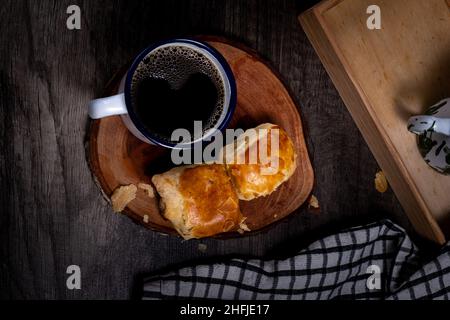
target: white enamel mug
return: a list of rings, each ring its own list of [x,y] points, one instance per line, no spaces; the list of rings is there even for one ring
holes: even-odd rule
[[[113,96],[92,100],[89,104],[88,112],[91,119],[98,119],[115,115],[120,115],[124,123],[130,132],[135,136],[146,143],[164,146],[170,148],[192,148],[194,144],[210,139],[215,132],[224,130],[230,121],[235,109],[236,103],[236,86],[234,77],[230,67],[222,55],[216,50],[207,44],[198,40],[186,39],[172,39],[153,44],[141,52],[136,58],[129,69],[121,80],[117,94]],[[214,127],[206,132],[198,139],[184,143],[171,143],[156,136],[147,130],[132,107],[131,88],[132,80],[135,72],[141,62],[153,51],[168,46],[187,47],[194,50],[207,58],[216,68],[223,81],[224,103],[220,116]]]

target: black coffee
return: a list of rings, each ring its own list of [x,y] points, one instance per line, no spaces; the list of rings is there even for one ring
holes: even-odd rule
[[[171,46],[158,49],[149,54],[139,65],[134,75],[131,87],[134,111],[150,133],[167,142],[173,142],[170,138],[172,133],[175,129],[182,128],[189,130],[194,138],[198,138],[208,129],[213,127],[218,121],[223,109],[224,95],[224,86],[222,78],[215,66],[207,57],[191,48],[180,46]],[[194,132],[194,121],[202,121],[204,132]]]

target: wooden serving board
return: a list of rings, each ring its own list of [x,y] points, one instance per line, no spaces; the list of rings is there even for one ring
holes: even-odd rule
[[[408,132],[406,122],[410,116],[423,113],[427,107],[446,97],[450,97],[450,13],[448,0],[326,0],[299,16],[300,22],[359,128],[413,225],[421,235],[441,244],[445,242],[444,233],[450,231],[450,177],[439,174],[427,165],[421,157],[416,142],[416,136]],[[381,11],[381,30],[368,30],[366,23],[369,16],[366,12],[369,5],[378,5]]]
[[[243,215],[247,217],[246,223],[254,233],[287,216],[301,206],[309,196],[313,186],[314,177],[303,134],[301,120],[295,104],[288,91],[280,80],[268,66],[253,52],[245,48],[233,45],[222,39],[201,37],[220,52],[229,63],[236,79],[238,95],[236,110],[229,127],[250,128],[265,122],[277,124],[284,128],[294,143],[298,156],[298,166],[293,176],[269,196],[249,201],[241,201],[240,204]],[[88,154],[91,169],[96,180],[107,199],[117,187],[131,183],[136,184],[140,182],[151,183],[152,174],[161,173],[173,167],[170,157],[170,150],[157,146],[150,145],[142,142],[129,133],[119,116],[113,116],[91,122]],[[162,217],[158,204],[158,199],[150,199],[143,191],[138,189],[137,196],[127,207],[124,213],[139,223],[151,229],[165,233],[175,233],[170,222]],[[117,93],[118,82],[126,70],[121,70],[108,85],[106,96]],[[148,215],[148,222],[144,222],[144,215]]]

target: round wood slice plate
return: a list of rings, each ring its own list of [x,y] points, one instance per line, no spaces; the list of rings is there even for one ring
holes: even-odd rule
[[[247,218],[246,222],[252,233],[262,229],[284,218],[301,206],[307,199],[313,187],[314,176],[303,134],[301,119],[296,106],[287,89],[273,71],[251,50],[216,37],[202,37],[202,39],[217,49],[225,58],[233,71],[237,86],[237,107],[229,127],[247,129],[266,122],[277,124],[286,130],[296,148],[298,165],[294,175],[271,195],[250,201],[240,201],[241,212]],[[173,167],[170,157],[170,150],[165,148],[144,143],[136,138],[127,130],[119,116],[113,116],[92,121],[89,138],[88,158],[94,178],[108,200],[113,191],[121,185],[136,184],[142,182],[150,184],[152,175],[163,172]],[[158,204],[158,198],[151,199],[142,190],[138,189],[136,199],[129,203],[123,213],[139,223],[151,229],[164,233],[177,234],[170,222],[162,217]],[[107,87],[105,95],[115,95],[120,80],[127,68],[125,67],[116,74]],[[242,236],[237,233],[232,233],[225,236]],[[144,215],[148,216],[148,222],[144,222]]]

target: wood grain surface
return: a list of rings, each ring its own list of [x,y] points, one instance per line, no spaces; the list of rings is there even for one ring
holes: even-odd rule
[[[443,230],[450,232],[450,179],[429,167],[423,159],[417,146],[417,137],[407,130],[407,121],[410,116],[424,113],[427,108],[450,94],[450,21],[449,8],[444,0],[430,0],[425,3],[420,0],[400,0],[392,1],[376,0],[340,1],[328,0],[299,16],[308,34],[370,147],[378,160],[416,230],[423,236],[440,244],[446,243]],[[366,8],[371,4],[378,5],[383,13],[381,30],[368,30],[364,17]]]
[[[291,177],[270,195],[249,201],[240,201],[240,207],[246,223],[251,231],[242,235],[237,232],[217,236],[221,237],[239,237],[251,235],[286,217],[301,206],[308,199],[314,183],[314,174],[310,161],[298,109],[285,86],[264,61],[249,49],[240,44],[218,37],[198,37],[208,43],[220,52],[230,66],[235,78],[238,95],[236,108],[228,128],[248,129],[267,122],[276,124],[285,130],[292,141],[297,155],[297,168]],[[153,174],[163,173],[174,166],[170,157],[171,153],[169,149],[144,143],[132,135],[125,126],[120,116],[113,116],[93,121],[89,135],[88,161],[93,174],[103,193],[110,196],[115,189],[123,185],[145,183],[150,184]],[[138,190],[135,199],[129,203],[123,212],[138,223],[155,231],[176,235],[177,234],[170,222],[162,217],[157,197],[149,198],[143,190]],[[120,81],[123,75],[119,71],[111,82],[108,95],[117,94]]]
[[[233,255],[269,257],[294,253],[311,240],[344,227],[382,218],[390,218],[411,230],[397,199],[391,191],[381,194],[375,190],[373,179],[379,168],[297,20],[298,13],[313,5],[317,1],[148,1],[126,0],[76,1],[81,9],[81,30],[67,30],[66,25],[66,9],[74,1],[20,1],[6,0],[0,7],[2,34],[0,38],[0,185],[0,298],[9,299],[125,299],[138,295],[141,276],[178,264]],[[114,214],[100,193],[92,177],[86,160],[85,145],[88,124],[87,107],[89,100],[101,96],[107,82],[116,71],[150,43],[158,39],[197,34],[215,34],[234,39],[257,51],[281,76],[299,106],[308,146],[316,177],[313,192],[320,202],[320,211],[302,207],[286,221],[264,233],[240,239],[214,239],[186,241],[152,232],[135,224],[126,216]],[[81,290],[68,290],[66,286],[66,268],[73,264],[80,266],[82,278]],[[198,244],[206,244],[206,250],[199,251]]]

